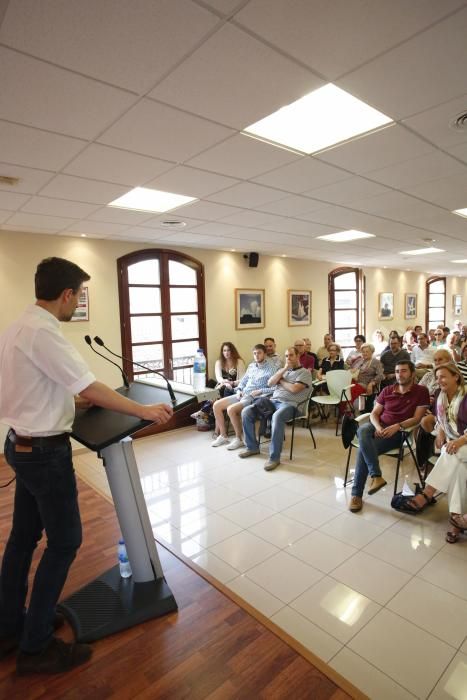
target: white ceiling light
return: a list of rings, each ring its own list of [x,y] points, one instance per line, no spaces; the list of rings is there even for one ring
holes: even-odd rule
[[[401,256],[402,255],[419,255],[435,253],[440,252],[446,252],[442,249],[437,248],[433,247],[430,247],[432,248],[425,248],[406,251],[400,251]]]
[[[341,232],[319,236],[316,238],[320,240],[325,240],[333,242],[346,242],[363,238],[374,237],[376,236],[373,234],[367,233],[356,230],[349,230]]]
[[[244,129],[247,134],[309,154],[316,152],[354,137],[393,123],[390,118],[331,83],[330,83],[281,108],[272,114]]]
[[[465,217],[467,218],[467,208],[462,208],[464,209],[453,210],[452,213],[453,213],[460,216]]]
[[[181,206],[190,202],[196,201],[196,198],[142,187],[136,187],[124,195],[109,203],[107,206],[118,208],[161,213],[166,212]]]
[[[449,261],[452,263],[461,264],[465,264],[467,263],[467,259],[457,259],[459,260],[455,260]]]

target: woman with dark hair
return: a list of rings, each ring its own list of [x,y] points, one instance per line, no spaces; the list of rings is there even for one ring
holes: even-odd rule
[[[234,387],[238,385],[239,381],[243,376],[245,372],[245,364],[234,344],[228,341],[223,343],[220,348],[219,356],[215,364],[215,375],[221,398],[227,390],[227,395],[233,392]]]

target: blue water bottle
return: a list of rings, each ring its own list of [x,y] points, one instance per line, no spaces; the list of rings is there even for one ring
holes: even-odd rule
[[[131,566],[128,557],[124,540],[120,539],[118,543],[118,556],[120,575],[123,578],[127,578],[131,577],[132,573]]]

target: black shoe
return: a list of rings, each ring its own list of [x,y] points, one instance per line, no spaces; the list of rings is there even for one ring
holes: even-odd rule
[[[17,649],[18,645],[18,639],[14,636],[9,637],[0,638],[0,660],[6,657]],[[59,612],[55,612],[53,623],[54,632],[64,626],[65,622],[65,618],[63,614]]]
[[[53,637],[50,643],[44,650],[37,654],[28,654],[19,650],[17,657],[16,669],[17,675],[24,675],[37,673],[52,674],[66,672],[88,661],[92,654],[92,649],[88,644],[72,643],[67,643],[60,639]]]

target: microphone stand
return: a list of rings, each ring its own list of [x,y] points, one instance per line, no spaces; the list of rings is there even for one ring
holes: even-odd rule
[[[87,335],[83,337],[85,341],[93,351],[95,353],[118,368],[121,374],[125,387],[129,388],[130,384],[127,376],[123,369],[119,365],[103,354],[99,352],[93,347],[91,337]]]

